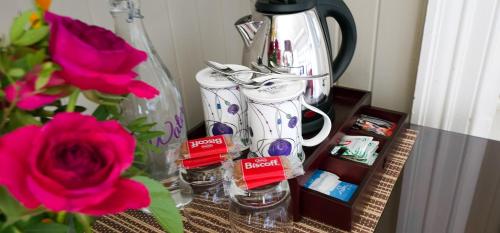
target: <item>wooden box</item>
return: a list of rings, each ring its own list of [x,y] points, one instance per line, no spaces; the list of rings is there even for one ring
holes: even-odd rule
[[[360,202],[359,198],[363,192],[368,192],[367,184],[372,180],[372,176],[377,169],[383,169],[386,158],[395,139],[406,125],[407,114],[369,106],[371,102],[371,92],[341,87],[333,87],[331,91],[334,101],[335,117],[329,137],[320,145],[313,147],[304,147],[306,158],[304,165],[305,175],[289,180],[292,197],[293,218],[296,222],[303,216],[309,217],[344,230],[350,230],[355,212]],[[340,140],[345,134],[350,135],[359,135],[372,136],[381,143],[377,151],[379,154],[373,165],[369,166],[345,159],[330,156],[330,151]],[[307,181],[316,169],[328,171],[338,175],[340,180],[359,185],[348,203],[304,187]],[[360,113],[388,120],[397,124],[397,128],[391,137],[384,137],[372,133],[351,128]],[[205,129],[203,123],[189,131],[189,138],[205,137]],[[304,135],[305,139],[312,135]]]
[[[318,146],[314,148],[309,149],[304,166],[305,174],[295,179],[290,181],[292,191],[294,208],[294,220],[299,220],[302,216],[309,217],[344,230],[350,230],[352,226],[353,217],[361,202],[360,197],[362,193],[368,192],[367,185],[372,179],[372,175],[379,169],[384,169],[386,158],[395,139],[406,126],[406,122],[407,114],[379,108],[371,107],[368,101],[370,98],[370,93],[357,90],[347,89],[342,88],[341,90],[337,89],[336,95],[340,95],[335,100],[334,104],[336,112],[336,116],[333,128],[327,140]],[[330,151],[340,140],[345,135],[355,135],[372,136],[375,140],[380,142],[379,147],[377,151],[379,154],[372,166],[370,166],[345,159],[331,156]],[[358,185],[358,188],[349,201],[345,202],[327,195],[304,187],[305,184],[312,174],[317,169],[327,171],[335,174],[339,176],[340,180]],[[381,136],[376,134],[361,130],[357,130],[352,128],[356,120],[361,114],[372,116],[390,121],[396,123],[397,127],[390,137]]]

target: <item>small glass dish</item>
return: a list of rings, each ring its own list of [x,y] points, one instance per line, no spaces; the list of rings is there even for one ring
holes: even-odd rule
[[[200,214],[199,209],[221,208],[226,209],[228,208],[228,199],[224,190],[224,170],[222,164],[218,164],[192,169],[180,169],[180,180],[191,187],[193,191],[193,198],[192,202],[185,206],[183,210],[189,224],[196,226],[204,217]]]
[[[232,232],[284,232],[288,233],[293,231],[292,212],[291,199],[289,186],[287,180],[250,190],[244,190],[236,186],[235,182],[231,182],[230,189],[229,218]]]

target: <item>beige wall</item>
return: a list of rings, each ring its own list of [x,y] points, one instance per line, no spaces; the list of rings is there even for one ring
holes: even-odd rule
[[[251,5],[249,0],[143,0],[143,12],[147,29],[158,52],[171,71],[180,87],[183,95],[190,127],[201,121],[203,117],[199,92],[193,75],[202,68],[204,60],[212,60],[229,63],[239,63],[241,59],[241,51],[242,43],[233,25],[234,21],[244,15],[250,13]],[[373,91],[373,105],[408,112],[413,94],[426,0],[345,0],[353,13],[358,29],[358,46],[353,62],[339,83],[340,85]],[[111,28],[112,22],[107,10],[107,0],[53,0],[53,11],[78,18],[87,22]],[[30,6],[30,0],[5,1],[0,8],[0,32],[6,33],[12,17],[21,9],[25,9]],[[336,29],[332,27],[332,38],[338,37],[335,33]]]

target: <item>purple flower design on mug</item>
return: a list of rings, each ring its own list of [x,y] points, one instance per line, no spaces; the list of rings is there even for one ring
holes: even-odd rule
[[[268,154],[272,156],[289,155],[290,155],[292,147],[291,143],[283,139],[277,139],[277,140],[271,143],[268,150]]]
[[[233,134],[233,129],[229,126],[225,124],[220,122],[215,122],[212,128],[212,131],[213,135],[214,135]]]
[[[233,115],[235,115],[239,110],[239,106],[235,104],[231,104],[228,108],[227,110],[228,112],[229,113]]]
[[[293,117],[289,120],[288,125],[289,128],[293,128],[296,127],[298,120],[299,119],[295,116]]]

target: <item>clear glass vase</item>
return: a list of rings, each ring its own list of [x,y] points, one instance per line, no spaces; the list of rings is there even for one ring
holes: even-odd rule
[[[148,121],[156,123],[153,130],[164,131],[164,135],[149,142],[160,149],[161,153],[148,152],[148,159],[146,168],[152,178],[163,182],[169,189],[179,208],[190,202],[193,198],[189,186],[185,187],[179,182],[179,173],[176,161],[178,155],[174,153],[166,153],[176,147],[180,147],[181,143],[187,138],[186,133],[186,125],[183,106],[181,96],[172,77],[154,49],[149,39],[143,24],[141,12],[139,6],[139,1],[135,0],[110,0],[111,10],[115,25],[115,32],[127,41],[134,47],[147,53],[148,57],[147,61],[140,64],[135,70],[138,74],[138,78],[159,90],[160,94],[156,97],[152,99],[144,99],[129,95],[127,99],[121,103],[121,112],[126,123],[138,118],[146,116]]]

